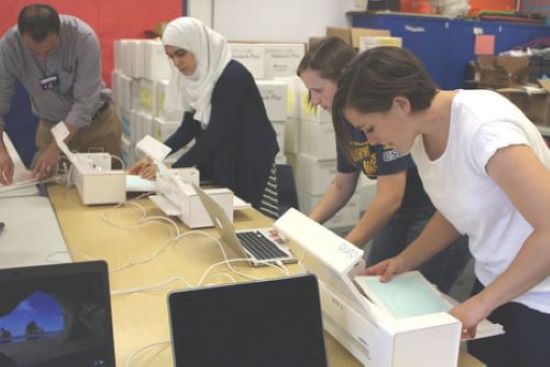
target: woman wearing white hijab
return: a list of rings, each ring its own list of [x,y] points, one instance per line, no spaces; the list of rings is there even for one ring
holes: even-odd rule
[[[232,189],[236,195],[249,202],[266,214],[276,218],[278,212],[275,179],[274,160],[278,150],[275,132],[267,117],[263,101],[252,76],[244,66],[231,58],[231,52],[224,37],[204,25],[199,20],[187,17],[180,17],[169,23],[164,32],[162,39],[166,53],[173,63],[173,68],[165,105],[168,110],[184,110],[185,114],[180,127],[165,143],[174,153],[195,138],[195,143],[172,167],[183,167],[196,166],[200,171],[202,179],[212,180],[215,184]],[[142,161],[130,169],[130,173],[151,177],[154,173],[146,162]]]

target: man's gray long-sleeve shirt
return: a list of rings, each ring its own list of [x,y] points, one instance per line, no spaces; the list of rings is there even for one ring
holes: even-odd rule
[[[109,93],[101,79],[101,60],[99,43],[96,35],[89,25],[74,16],[60,15],[61,22],[59,47],[50,54],[45,61],[42,61],[23,45],[21,37],[16,26],[7,31],[0,41],[0,130],[4,127],[4,116],[9,110],[14,90],[15,81],[19,80],[25,87],[30,97],[33,113],[40,118],[54,122],[61,121],[72,123],[79,127],[83,127],[89,124],[93,116],[108,97]],[[60,83],[54,89],[43,89],[39,80],[56,74]]]

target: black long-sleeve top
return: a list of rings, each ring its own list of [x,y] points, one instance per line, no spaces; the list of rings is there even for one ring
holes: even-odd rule
[[[258,207],[267,182],[271,166],[279,149],[277,144],[275,131],[268,119],[260,93],[250,72],[239,61],[231,60],[225,68],[215,85],[212,95],[210,120],[205,130],[201,128],[200,122],[194,119],[193,112],[186,112],[180,126],[175,133],[166,140],[165,144],[175,152],[188,144],[191,140],[196,139],[195,144],[179,159],[174,163],[173,167],[185,167],[196,166],[199,170],[202,178],[212,180],[215,184],[232,189],[236,195]]]

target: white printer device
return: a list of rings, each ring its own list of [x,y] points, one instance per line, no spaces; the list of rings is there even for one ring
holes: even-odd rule
[[[318,276],[320,290],[324,328],[367,367],[457,367],[462,328],[460,321],[445,311],[404,318],[394,317],[364,294],[356,284],[355,279],[364,269],[363,251],[347,241],[295,209],[291,208],[273,224],[290,241],[290,247],[297,258],[301,259],[307,270]],[[485,320],[478,325],[476,339],[503,333],[502,326]]]
[[[157,166],[158,170],[156,181],[156,188],[157,194],[149,197],[166,215],[172,216],[176,216],[185,224],[191,228],[196,228],[214,226],[197,194],[191,184],[199,185],[200,179],[199,171],[194,167],[174,169],[169,169],[163,162],[164,158],[170,153],[170,148],[148,135],[136,144],[136,148],[147,156]],[[233,220],[233,192],[227,188],[205,189],[206,191],[214,200],[220,204],[229,218]]]

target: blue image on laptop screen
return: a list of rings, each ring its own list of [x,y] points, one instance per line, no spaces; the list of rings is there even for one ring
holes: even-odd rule
[[[56,366],[109,367],[114,366],[114,359],[109,298],[105,282],[106,273],[87,271],[73,273],[71,267],[86,267],[93,263],[67,264],[47,266],[0,270],[0,367],[45,367]]]

